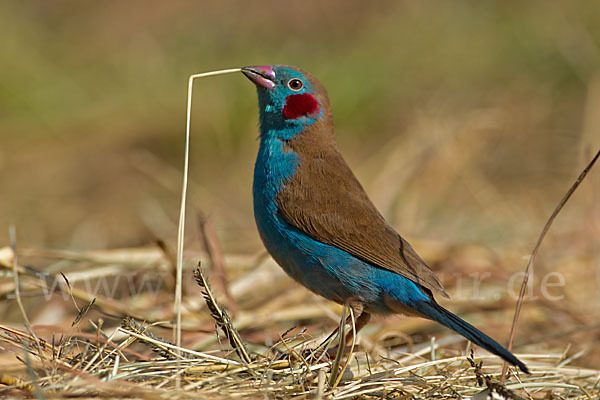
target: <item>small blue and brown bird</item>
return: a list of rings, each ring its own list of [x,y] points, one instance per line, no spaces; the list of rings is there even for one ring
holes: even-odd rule
[[[281,65],[244,67],[241,72],[257,86],[260,117],[260,145],[254,171],[253,194],[255,220],[264,245],[279,265],[294,279],[315,293],[335,302],[350,306],[356,317],[356,332],[365,326],[372,315],[406,314],[436,321],[526,372],[527,366],[493,339],[438,304],[433,293],[448,297],[441,284],[427,264],[415,251],[385,220],[375,207],[340,153],[335,142],[333,119],[327,92],[317,79],[296,67]]]

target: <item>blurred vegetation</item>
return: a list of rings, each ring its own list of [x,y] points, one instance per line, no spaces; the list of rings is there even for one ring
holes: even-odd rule
[[[284,63],[297,65],[317,75],[330,91],[341,149],[372,197],[399,230],[410,238],[426,238],[453,243],[478,242],[493,247],[513,246],[528,253],[547,216],[600,142],[599,91],[600,2],[425,2],[395,1],[369,2],[338,0],[329,2],[261,2],[109,1],[100,3],[69,1],[0,2],[2,53],[0,87],[0,185],[0,239],[6,244],[8,224],[17,224],[20,245],[99,248],[147,243],[157,237],[173,239],[179,199],[187,78],[191,73],[256,64]],[[255,251],[261,248],[252,220],[251,173],[257,146],[257,113],[254,89],[241,75],[214,78],[196,83],[193,116],[191,209],[212,217],[226,251]],[[597,232],[597,172],[557,222],[576,232]],[[189,222],[190,241],[197,243],[195,220]]]

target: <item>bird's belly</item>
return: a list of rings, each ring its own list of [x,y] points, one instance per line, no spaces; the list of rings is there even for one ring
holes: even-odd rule
[[[267,221],[257,216],[257,226],[263,243],[276,262],[294,279],[312,291],[326,298],[339,303],[343,303],[348,299],[359,296],[361,292],[366,294],[374,292],[361,286],[360,281],[357,277],[350,276],[351,263],[340,254],[335,254],[339,250],[316,241],[285,223],[276,217],[271,221]]]
[[[347,301],[360,301],[368,312],[379,314],[398,313],[397,307],[390,307],[390,301],[406,303],[417,291],[422,295],[413,282],[393,272],[373,266],[335,247],[317,241],[290,225],[279,216],[265,213],[266,207],[260,207],[255,213],[256,222],[263,243],[276,262],[295,280],[317,294],[335,302],[342,304]]]

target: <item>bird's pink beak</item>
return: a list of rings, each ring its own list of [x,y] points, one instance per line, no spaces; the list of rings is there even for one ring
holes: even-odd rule
[[[248,67],[244,67],[241,69],[242,73],[254,83],[258,86],[266,88],[271,89],[275,87],[275,81],[276,77],[275,72],[272,66],[250,66]]]

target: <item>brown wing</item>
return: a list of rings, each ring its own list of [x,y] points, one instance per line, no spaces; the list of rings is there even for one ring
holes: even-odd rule
[[[397,273],[424,287],[448,297],[442,285],[429,267],[406,241],[389,225],[371,202],[361,185],[343,159],[333,143],[320,143],[309,135],[300,135],[288,142],[289,149],[301,155],[301,164],[297,171],[278,196],[278,203],[281,214],[286,221],[321,242],[335,246],[369,263]]]

